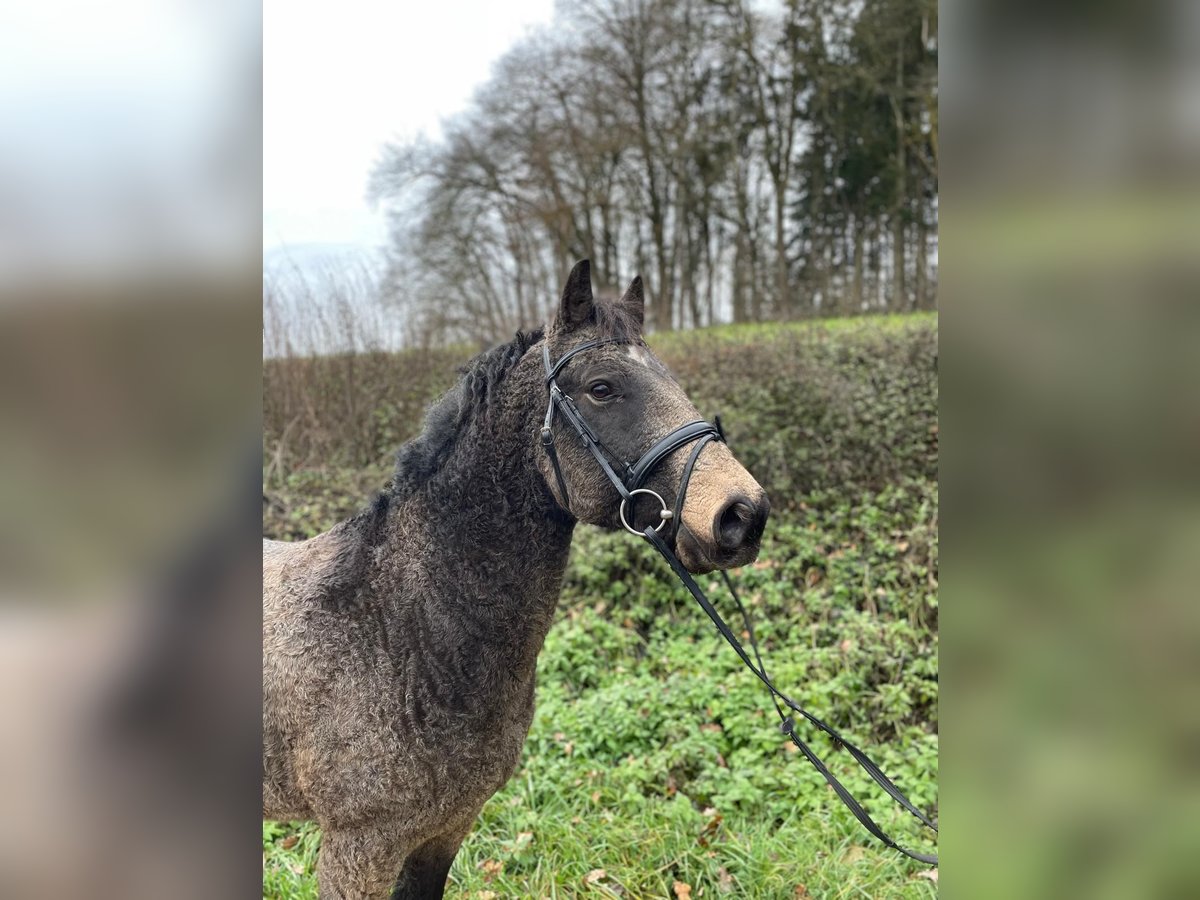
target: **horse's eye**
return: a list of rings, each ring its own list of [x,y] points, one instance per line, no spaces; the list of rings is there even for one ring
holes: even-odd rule
[[[613,392],[611,386],[605,382],[598,382],[589,387],[589,393],[593,399],[602,401],[610,398]]]

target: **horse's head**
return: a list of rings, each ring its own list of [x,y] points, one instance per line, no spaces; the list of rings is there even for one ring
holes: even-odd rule
[[[744,565],[756,557],[770,506],[763,490],[703,420],[682,389],[641,339],[644,305],[641,278],[636,278],[619,301],[599,301],[593,297],[587,260],[571,270],[556,316],[546,332],[546,360],[552,377],[548,389],[561,391],[541,458],[543,473],[557,501],[582,521],[615,529],[627,524],[636,532],[656,524],[663,536],[673,540],[675,553],[690,571],[698,573]],[[639,491],[625,504],[612,476]],[[613,476],[608,475],[597,454],[607,460]],[[595,438],[595,449],[589,449],[589,438]],[[680,428],[696,422],[689,431]]]

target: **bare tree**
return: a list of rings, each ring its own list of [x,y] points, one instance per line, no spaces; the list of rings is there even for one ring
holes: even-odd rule
[[[535,320],[568,266],[580,256],[592,259],[598,285],[612,289],[636,270],[646,277],[650,325],[660,330],[705,324],[931,305],[935,286],[937,122],[936,113],[936,7],[931,0],[883,0],[867,5],[831,0],[790,0],[768,13],[742,0],[562,0],[553,25],[519,43],[501,61],[468,108],[448,124],[443,140],[386,147],[371,177],[370,195],[388,211],[393,236],[386,289],[425,341],[487,342]]]

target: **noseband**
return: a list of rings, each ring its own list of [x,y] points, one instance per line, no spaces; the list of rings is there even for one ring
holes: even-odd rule
[[[678,528],[688,483],[700,453],[710,441],[723,441],[723,434],[718,426],[699,420],[682,425],[661,438],[634,462],[625,462],[604,444],[585,419],[573,399],[558,387],[557,376],[572,357],[584,351],[607,344],[630,343],[622,340],[594,340],[581,343],[567,352],[552,365],[548,343],[543,343],[542,354],[549,394],[549,402],[541,434],[541,441],[551,461],[562,503],[570,511],[569,495],[554,443],[553,420],[556,413],[570,424],[621,497],[619,512],[622,525],[632,534],[639,537],[645,536],[632,525],[627,516],[627,509],[639,494],[653,497],[660,504],[659,521],[654,530],[660,533],[669,525]],[[673,508],[657,492],[642,486],[656,466],[673,452],[693,442],[694,446],[685,466]]]
[[[552,426],[557,411],[572,427],[621,497],[620,520],[629,532],[648,541],[666,561],[741,660],[768,689],[780,719],[780,732],[788,736],[808,761],[814,766],[860,823],[882,843],[915,860],[937,866],[937,856],[908,850],[886,834],[796,731],[796,717],[784,712],[784,707],[803,718],[845,748],[858,764],[892,799],[935,833],[938,826],[918,809],[863,751],[778,689],[769,676],[757,646],[753,625],[726,571],[721,573],[738,607],[755,658],[749,656],[739,639],[679,560],[661,533],[670,524],[674,525],[668,535],[678,528],[688,483],[701,450],[712,440],[726,442],[718,420],[715,425],[699,419],[669,432],[633,463],[625,462],[604,445],[582,415],[572,398],[560,389],[555,379],[569,360],[576,354],[605,344],[631,343],[619,340],[591,340],[575,346],[552,365],[547,342],[543,344],[542,353],[550,399],[541,433],[542,444],[550,458],[563,505],[570,511],[568,491],[555,448]],[[686,463],[672,509],[656,491],[642,487],[652,470],[672,452],[694,442],[694,446]],[[659,523],[639,531],[627,519],[627,508],[638,494],[652,495],[660,504]],[[617,460],[616,469],[610,459]]]

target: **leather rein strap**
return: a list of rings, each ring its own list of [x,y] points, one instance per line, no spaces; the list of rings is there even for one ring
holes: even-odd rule
[[[887,835],[795,730],[795,718],[785,713],[781,704],[845,747],[860,766],[890,797],[936,834],[938,826],[917,809],[866,753],[778,689],[767,674],[749,617],[726,571],[721,573],[741,615],[754,655],[753,661],[737,637],[672,550],[660,531],[669,525],[672,532],[678,528],[688,484],[701,451],[712,441],[725,442],[719,419],[715,425],[702,421],[688,423],[667,434],[631,465],[623,462],[608,450],[583,417],[574,401],[556,385],[557,375],[574,355],[604,344],[628,342],[592,340],[572,348],[552,366],[547,343],[543,343],[543,359],[550,399],[540,439],[550,459],[562,502],[570,512],[568,490],[554,445],[553,420],[557,412],[568,422],[621,496],[621,519],[627,530],[647,540],[668,564],[747,668],[767,687],[781,721],[780,730],[786,734],[868,832],[889,847],[917,861],[937,867],[938,856],[905,849]],[[668,455],[692,442],[696,442],[685,464],[675,502],[670,509],[659,494],[641,487],[648,475]],[[625,509],[638,493],[655,496],[661,505],[659,525],[636,530],[626,518]],[[616,458],[624,473],[619,477],[608,457]]]

